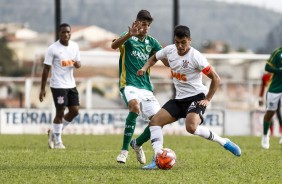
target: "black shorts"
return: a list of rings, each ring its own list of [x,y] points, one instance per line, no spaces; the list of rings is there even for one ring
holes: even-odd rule
[[[175,119],[186,118],[187,114],[191,112],[194,112],[200,115],[200,117],[202,120],[203,122],[203,117],[202,115],[204,114],[206,107],[203,106],[198,104],[198,101],[203,100],[205,97],[206,96],[202,93],[199,94],[191,97],[190,97],[182,99],[172,99],[167,102],[162,108],[168,111],[172,117],[177,118]]]
[[[74,88],[67,88],[69,89],[63,88],[51,88],[52,96],[53,94],[53,100],[55,104],[56,107],[69,106],[79,106],[79,95],[77,90],[76,87]]]

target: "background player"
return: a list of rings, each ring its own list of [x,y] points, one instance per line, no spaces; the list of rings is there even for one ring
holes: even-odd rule
[[[59,26],[58,34],[60,39],[48,47],[45,57],[41,83],[41,88],[39,96],[39,100],[42,102],[46,94],[45,88],[49,72],[51,68],[50,86],[56,110],[55,118],[54,118],[52,126],[52,130],[48,132],[49,137],[48,142],[49,148],[61,149],[65,149],[61,136],[63,128],[69,124],[78,114],[79,109],[79,95],[76,86],[75,80],[73,74],[73,68],[81,68],[80,58],[80,54],[78,45],[74,42],[70,41],[71,33],[71,28],[69,24],[64,23]],[[65,108],[68,107],[68,113],[64,115]]]

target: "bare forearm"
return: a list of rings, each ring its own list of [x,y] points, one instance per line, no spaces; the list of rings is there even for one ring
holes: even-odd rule
[[[142,68],[146,70],[152,66],[156,64],[157,60],[155,55],[153,55],[153,56],[148,59],[148,60]]]
[[[132,36],[128,33],[122,37],[119,38],[114,41],[113,42],[111,46],[112,49],[116,49],[118,48],[123,44],[124,44],[126,40],[127,40]]]
[[[218,88],[220,81],[219,83],[219,79],[215,79],[217,80],[212,80],[211,84],[209,88],[208,94],[206,95],[206,99],[210,101],[211,101],[211,100],[215,93]]]
[[[44,90],[47,82],[47,80],[49,73],[50,67],[45,65],[44,69],[43,70],[41,81],[41,90]]]

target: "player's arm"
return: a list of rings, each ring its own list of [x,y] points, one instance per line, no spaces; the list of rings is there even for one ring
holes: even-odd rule
[[[200,105],[207,106],[211,100],[215,93],[220,83],[220,78],[214,69],[209,65],[210,66],[208,66],[202,70],[202,72],[211,79],[211,82],[208,93],[207,94],[205,99],[199,102]]]
[[[282,74],[282,68],[278,68],[273,65],[272,63],[268,62],[267,62],[265,66],[265,71],[266,71],[271,73]]]
[[[47,81],[47,80],[51,66],[49,65],[44,64],[43,72],[42,75],[41,84],[41,88],[40,92],[39,97],[40,102],[42,102],[44,97],[45,97],[46,93],[45,88]]]
[[[259,101],[258,101],[260,106],[264,105],[263,104],[263,96],[266,84],[265,79],[264,81],[264,77],[262,77],[261,82],[260,90],[259,97]]]
[[[81,62],[79,61],[72,61],[74,62],[73,65],[74,67],[78,69],[79,68],[81,67]]]
[[[123,36],[118,38],[118,39],[113,40],[112,44],[111,45],[112,50],[113,49],[117,49],[118,48],[123,44],[124,44],[126,40],[128,40],[131,36],[129,32]]]
[[[168,59],[166,58],[162,59],[161,58],[162,63],[167,67],[170,67],[168,61]]]
[[[118,48],[123,44],[132,36],[138,36],[140,34],[139,30],[141,29],[141,25],[140,21],[135,21],[134,23],[133,21],[132,27],[128,27],[128,31],[124,36],[120,37],[117,39],[113,40],[112,45],[111,43],[111,47],[112,49],[116,49]]]
[[[158,61],[156,57],[156,54],[154,54],[154,55],[150,57],[143,67],[139,70],[137,71],[137,75],[140,76],[144,75],[148,68],[156,64],[157,60]]]

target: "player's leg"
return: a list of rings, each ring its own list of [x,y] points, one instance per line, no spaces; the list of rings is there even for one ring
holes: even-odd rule
[[[276,111],[273,111],[267,110],[264,116],[263,125],[263,133],[261,143],[262,148],[267,149],[269,149],[269,138],[270,140],[268,131],[272,122],[272,117],[274,116],[275,112]]]
[[[141,99],[142,97],[141,106],[141,111],[143,116],[148,119],[151,120],[153,116],[154,115],[160,110],[160,106],[157,100],[151,91],[145,90],[143,88]],[[143,164],[146,162],[146,158],[144,152],[142,148],[142,145],[150,139],[150,130],[148,125],[144,130],[137,138],[132,140],[130,144],[131,146],[134,150],[135,151],[137,160],[142,164]]]
[[[117,162],[120,163],[126,163],[126,160],[128,156],[128,152],[129,144],[131,140],[135,129],[136,121],[137,118],[140,111],[140,103],[138,99],[138,89],[130,86],[126,86],[122,92],[121,90],[121,94],[126,103],[128,102],[128,105],[129,113],[126,119],[124,132],[122,148],[120,153],[117,158]]]
[[[261,141],[261,144],[262,148],[267,149],[269,149],[269,136],[268,132],[272,119],[273,116],[278,107],[279,99],[281,98],[281,94],[267,92],[266,99],[266,108],[267,110],[264,116],[263,123],[263,133]]]
[[[282,144],[282,124],[281,109],[281,100],[280,98],[278,105],[278,109],[277,107],[276,114],[278,119],[279,125],[279,132],[281,137],[279,143],[280,144]]]
[[[241,149],[235,144],[228,139],[220,137],[220,136],[211,131],[206,127],[202,125],[201,125],[203,121],[203,117],[202,115],[205,111],[205,107],[200,105],[195,101],[190,104],[186,118],[186,131],[194,135],[197,135],[204,138],[218,143],[226,149],[233,153],[234,155],[239,156],[241,155]]]
[[[171,115],[166,109],[162,108],[157,114],[153,116],[152,120],[150,122],[151,141],[152,146],[154,150],[154,155],[152,161],[147,165],[141,168],[144,169],[156,169],[157,167],[155,163],[155,157],[158,152],[163,148],[163,138],[162,127],[167,124],[169,124],[177,120],[177,119],[171,116]]]
[[[273,136],[274,132],[274,123],[275,122],[271,121],[269,127],[269,131],[270,129],[269,135]]]
[[[48,140],[49,148],[62,149],[64,149],[65,148],[62,141],[62,136],[61,138],[63,124],[62,120],[63,118],[66,105],[68,102],[67,93],[67,89],[61,89],[51,88],[53,99],[56,109],[56,113],[54,118],[51,130],[48,131]]]
[[[67,97],[68,95],[68,105],[67,103],[68,108],[68,112],[64,115],[63,120],[63,125],[62,129],[64,130],[65,127],[69,125],[72,121],[79,113],[79,104],[80,106],[79,99],[79,94],[76,88],[71,88],[73,89],[69,89],[68,92]]]
[[[63,145],[62,136],[62,131],[63,123],[62,121],[64,114],[65,107],[59,106],[57,107],[56,108],[56,113],[53,124],[53,130],[52,128],[54,139],[54,143],[55,141],[54,148],[57,149],[65,149],[65,146]]]

